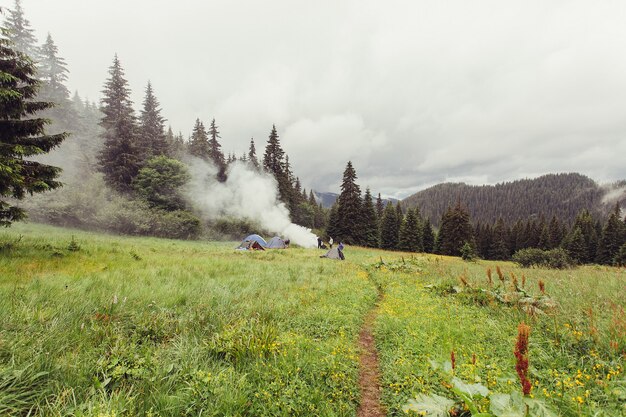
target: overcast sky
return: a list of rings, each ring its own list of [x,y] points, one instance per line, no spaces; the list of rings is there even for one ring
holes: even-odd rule
[[[150,80],[170,125],[188,137],[196,117],[208,124],[214,116],[221,130],[223,150],[241,155],[253,136],[261,155],[273,122],[277,125],[282,144],[305,187],[337,192],[347,160],[353,161],[361,187],[399,198],[441,181],[463,181],[474,184],[492,183],[556,172],[580,172],[602,182],[626,178],[626,2],[619,0],[460,1],[274,0],[254,1],[128,0],[22,0],[24,11],[41,41],[50,31],[71,71],[68,87],[91,100],[98,99],[115,52],[120,57],[138,109],[146,83]],[[12,7],[14,0],[0,0],[0,5]]]

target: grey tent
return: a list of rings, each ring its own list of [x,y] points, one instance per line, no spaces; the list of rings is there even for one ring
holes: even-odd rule
[[[320,257],[323,258],[336,259],[341,260],[345,260],[345,258],[342,251],[337,247],[334,248],[329,250],[325,255],[321,255]]]
[[[276,236],[271,239],[268,242],[266,247],[268,248],[275,249],[285,249],[287,246],[285,241],[279,237],[277,236]]]
[[[266,247],[267,246],[267,242],[260,236],[257,234],[252,234],[248,236],[242,241],[255,241],[261,245],[262,247]]]
[[[265,250],[263,246],[255,240],[245,240],[241,242],[241,244],[235,249],[240,250]]]

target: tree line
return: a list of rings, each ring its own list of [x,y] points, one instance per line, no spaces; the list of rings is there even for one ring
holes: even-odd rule
[[[196,234],[200,222],[182,196],[182,188],[191,178],[185,162],[192,155],[216,166],[218,181],[226,181],[228,166],[236,162],[243,163],[252,169],[273,176],[277,183],[280,200],[286,204],[294,222],[313,228],[325,227],[326,213],[316,201],[312,189],[307,193],[294,173],[287,154],[282,149],[276,127],[271,128],[264,154],[258,158],[254,139],[250,139],[249,150],[238,157],[233,153],[224,156],[219,128],[214,117],[207,128],[198,117],[187,140],[180,131],[176,136],[170,127],[166,130],[158,99],[151,83],[147,83],[140,113],[136,114],[131,98],[131,91],[118,56],[114,56],[99,104],[81,99],[77,92],[72,98],[65,84],[69,71],[50,34],[42,45],[38,45],[20,3],[16,0],[14,9],[8,10],[3,33],[3,68],[10,70],[11,65],[25,67],[26,75],[15,80],[12,92],[17,92],[17,82],[29,82],[27,99],[38,100],[39,105],[31,104],[28,112],[6,115],[25,126],[30,123],[33,127],[19,137],[5,128],[7,137],[2,140],[17,142],[11,150],[5,150],[9,162],[24,164],[23,157],[34,157],[49,163],[27,162],[46,168],[47,179],[40,173],[31,180],[16,177],[11,180],[39,184],[39,189],[22,187],[11,193],[7,179],[1,195],[20,199],[27,193],[50,190],[61,185],[56,179],[61,171],[53,165],[60,165],[74,171],[75,186],[82,187],[89,174],[101,175],[104,183],[122,199],[126,208],[136,203],[157,216],[179,224],[186,231],[182,237]],[[81,223],[86,216],[72,212],[72,207],[65,207],[43,216],[63,225],[69,218]],[[33,140],[30,136],[42,133],[45,125],[50,130],[58,132],[57,136],[44,137],[30,153],[18,154],[22,144]],[[24,211],[13,205],[9,216],[8,203],[2,202],[7,223],[24,217]],[[149,232],[149,224],[137,228],[132,226],[118,231]],[[35,113],[40,117],[29,122],[22,119]],[[46,154],[62,143],[62,152]],[[127,217],[142,217],[139,212]],[[16,106],[23,106],[23,101],[17,100]]]
[[[403,203],[399,202],[394,206],[391,202],[384,206],[380,194],[375,202],[368,188],[361,197],[361,190],[356,182],[357,176],[352,163],[348,162],[344,171],[340,195],[330,211],[326,235],[347,243],[392,250],[433,253],[454,256],[478,256],[484,259],[499,260],[509,260],[520,250],[534,248],[547,251],[560,248],[577,264],[596,263],[610,265],[626,265],[626,218],[621,218],[620,204],[616,204],[606,220],[602,222],[586,209],[581,210],[571,224],[554,215],[548,222],[542,217],[518,220],[511,225],[502,218],[493,223],[473,222],[468,209],[458,199],[456,204],[447,208],[438,220],[439,228],[435,231],[429,218],[422,215],[419,207],[403,209]]]

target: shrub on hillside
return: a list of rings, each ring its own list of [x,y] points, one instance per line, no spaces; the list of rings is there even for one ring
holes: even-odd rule
[[[563,269],[573,267],[574,263],[565,250],[561,248],[558,248],[550,250],[544,250],[536,248],[528,248],[517,251],[513,256],[512,260],[523,267],[531,267],[535,266],[556,269]]]
[[[253,233],[264,235],[264,232],[258,224],[249,219],[222,218],[209,223],[209,227],[211,230],[211,238],[220,239],[239,240]]]

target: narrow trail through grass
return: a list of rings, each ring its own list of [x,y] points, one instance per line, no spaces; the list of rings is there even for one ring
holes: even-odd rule
[[[357,411],[357,417],[381,417],[386,416],[386,412],[380,401],[381,396],[380,371],[378,356],[375,340],[373,333],[373,326],[378,313],[379,306],[384,296],[382,289],[377,286],[378,294],[377,304],[370,310],[365,318],[363,326],[359,334],[360,363],[359,376],[359,389],[361,393],[361,399],[359,407]]]

